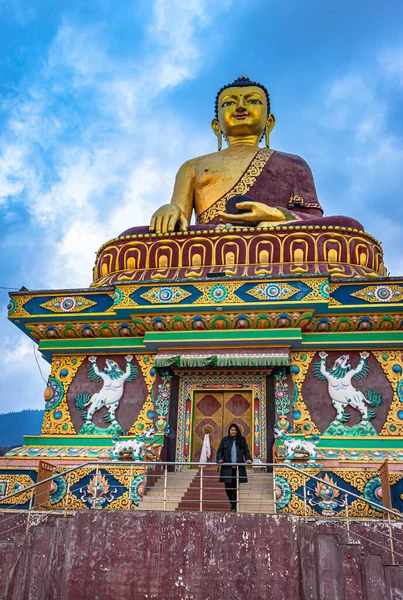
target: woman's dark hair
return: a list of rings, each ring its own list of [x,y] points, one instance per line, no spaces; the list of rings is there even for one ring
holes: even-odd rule
[[[230,432],[231,428],[235,428],[237,432],[236,436],[236,440],[239,441],[242,439],[242,433],[238,425],[234,423],[231,423],[228,429],[228,436],[230,436]]]

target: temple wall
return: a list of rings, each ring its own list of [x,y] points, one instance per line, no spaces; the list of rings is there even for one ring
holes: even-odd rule
[[[347,544],[346,531],[329,523],[303,522],[294,518],[262,515],[220,515],[204,513],[146,513],[82,511],[70,517],[37,515],[32,517],[30,526],[26,535],[26,515],[17,515],[4,527],[0,521],[1,546],[0,551],[0,597],[16,600],[39,600],[45,598],[61,600],[83,600],[89,598],[131,600],[178,600],[187,598],[197,600],[272,600],[288,598],[295,600],[346,600],[353,598],[396,600],[401,597],[402,581],[398,567],[391,567],[390,555],[383,534],[387,533],[387,524],[351,524],[352,535],[356,532],[362,536],[358,545]],[[393,536],[402,543],[402,530],[395,525]],[[381,543],[383,550],[375,543]]]

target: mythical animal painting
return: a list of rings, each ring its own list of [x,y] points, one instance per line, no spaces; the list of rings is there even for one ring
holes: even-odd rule
[[[359,411],[361,415],[361,421],[365,423],[375,416],[375,412],[368,407],[379,407],[382,401],[382,394],[375,390],[369,389],[364,393],[356,389],[351,381],[366,378],[369,372],[369,367],[367,361],[370,353],[361,351],[358,365],[353,369],[350,364],[349,355],[343,355],[336,359],[332,367],[327,370],[326,359],[329,355],[322,351],[319,355],[321,360],[314,364],[314,374],[320,380],[326,380],[328,383],[328,392],[333,405],[336,410],[336,421],[339,423],[344,423],[350,419],[350,415],[344,411],[348,405]]]
[[[289,435],[283,430],[277,427],[274,427],[275,438],[282,441],[285,449],[285,456],[284,458],[285,462],[289,462],[293,459],[299,457],[308,457],[309,462],[315,462],[317,455],[317,450],[316,446],[320,439],[318,435],[311,436],[309,440],[303,440],[296,438],[294,438]]]
[[[105,421],[114,425],[119,425],[115,414],[123,394],[126,381],[132,381],[137,377],[138,369],[132,364],[133,356],[129,355],[125,357],[126,361],[126,368],[124,372],[118,363],[110,359],[105,359],[106,366],[104,370],[99,369],[96,356],[91,356],[88,359],[91,364],[88,373],[91,380],[97,382],[103,382],[102,388],[91,396],[88,392],[80,393],[75,399],[77,410],[82,410],[88,407],[88,411],[81,413],[86,424],[91,424],[94,414],[103,407],[107,407],[107,413],[104,417]]]

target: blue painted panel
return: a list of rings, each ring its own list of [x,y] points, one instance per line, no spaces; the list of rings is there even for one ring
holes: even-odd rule
[[[65,294],[61,293],[47,296],[35,297],[29,300],[23,307],[26,311],[32,315],[48,314],[66,316],[70,315],[75,317],[86,314],[95,313],[101,313],[107,311],[113,304],[113,298],[105,293],[84,295],[86,294],[71,294],[72,297],[79,295],[84,298],[96,303],[95,305],[80,311],[64,312],[57,313],[48,309],[41,307],[41,305],[58,297],[69,297],[70,295],[67,291]]]
[[[371,284],[366,283],[361,285],[342,285],[338,288],[332,292],[331,296],[337,301],[343,304],[352,305],[364,304],[370,306],[372,304],[361,299],[355,297],[350,295],[362,289],[366,288]]]
[[[0,469],[0,496],[4,495],[8,495],[14,491],[19,491],[17,490],[11,490],[9,485],[6,483],[10,476],[27,475],[32,479],[33,483],[36,483],[37,479],[37,472],[34,470],[25,470],[16,468],[18,469]],[[1,506],[5,508],[11,508],[14,510],[25,510],[29,508],[30,500],[23,504],[15,504],[15,498],[13,503],[2,503]],[[16,498],[18,499],[18,495]]]
[[[403,513],[403,501],[402,497],[403,493],[403,479],[401,479],[397,482],[391,486],[391,494],[392,508],[399,511],[399,512]]]
[[[289,297],[284,300],[285,301],[290,302],[303,300],[312,290],[312,289],[301,281],[295,280],[290,281],[281,281],[280,286],[287,284],[299,290]],[[247,283],[240,287],[235,293],[240,299],[246,302],[258,302],[260,300],[247,292],[259,285],[259,282],[255,282],[251,283]],[[276,303],[283,300],[280,295],[278,298],[271,299],[267,297],[262,298],[260,301],[265,303],[270,302]],[[265,281],[260,282],[263,288],[266,285],[271,282]],[[274,283],[271,285],[275,286],[278,284]]]
[[[191,294],[185,298],[180,302],[171,302],[170,299],[172,286],[168,285],[163,285],[155,287],[159,296],[162,292],[160,304],[172,305],[173,306],[179,306],[182,304],[192,304],[203,295],[201,291],[197,289],[194,285],[177,285],[174,286]],[[153,288],[149,286],[141,287],[131,294],[131,299],[139,305],[142,306],[154,306],[154,304],[141,296]]]
[[[326,473],[333,483],[347,492],[351,492],[360,495],[359,490],[352,486],[343,479],[339,477],[332,471],[327,472],[323,471],[318,475],[323,481],[323,492],[322,497],[316,488],[322,484],[313,479],[309,479],[306,485],[307,489],[307,503],[309,507],[322,516],[329,516],[336,515],[345,509],[345,497],[344,493],[329,486],[325,487],[327,482],[323,480],[325,478]],[[301,499],[303,499],[303,486],[300,486],[294,493]],[[347,497],[349,506],[354,501],[354,497]]]

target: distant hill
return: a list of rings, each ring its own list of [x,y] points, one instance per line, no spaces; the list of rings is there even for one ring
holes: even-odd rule
[[[23,443],[23,435],[40,435],[43,417],[43,410],[22,410],[24,411],[0,414],[0,447],[13,446],[21,446]]]
[[[0,457],[5,455],[8,451],[12,449],[15,446],[8,446],[6,447],[0,447]]]

